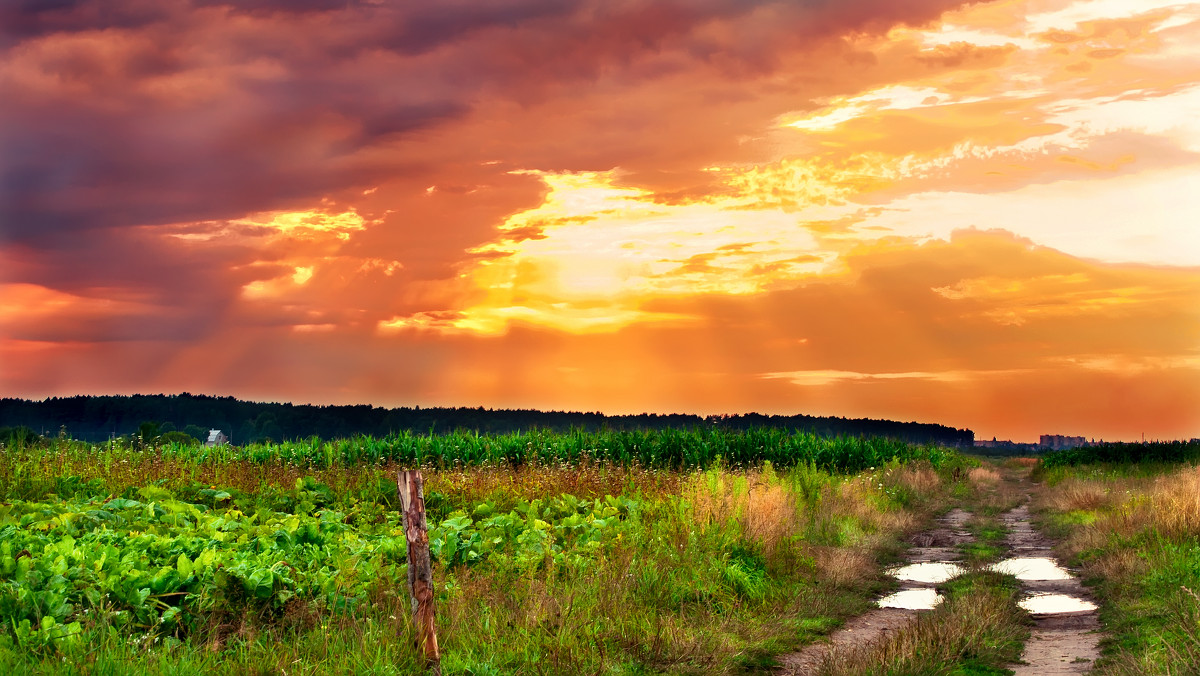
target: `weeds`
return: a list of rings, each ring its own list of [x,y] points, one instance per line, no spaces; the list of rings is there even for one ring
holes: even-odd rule
[[[1105,647],[1105,656],[1095,673],[1107,675],[1146,674],[1168,676],[1200,672],[1200,612],[1194,590],[1200,587],[1200,468],[1141,463],[1133,465],[1102,465],[1044,469],[1042,477],[1055,485],[1039,502],[1049,524],[1066,538],[1062,549],[1083,567],[1084,576],[1096,584],[1101,600],[1101,618],[1113,636]]]
[[[1002,673],[998,668],[1019,659],[1027,633],[1028,615],[1017,606],[1019,587],[1014,577],[976,571],[951,580],[941,590],[946,600],[911,624],[891,634],[881,644],[862,646],[829,657],[820,672],[824,676],[860,676],[864,674],[918,674],[931,676],[972,673]]]

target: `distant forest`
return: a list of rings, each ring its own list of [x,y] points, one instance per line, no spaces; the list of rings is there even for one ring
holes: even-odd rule
[[[35,401],[11,398],[0,399],[0,427],[25,428],[38,435],[55,436],[64,430],[67,436],[80,440],[101,441],[151,428],[155,433],[182,432],[202,440],[210,429],[221,429],[235,445],[316,437],[330,439],[366,435],[380,437],[403,431],[438,434],[465,430],[483,433],[507,433],[537,429],[559,431],[608,429],[623,430],[687,429],[704,426],[717,426],[729,429],[768,427],[810,432],[822,436],[888,437],[913,442],[972,447],[975,433],[938,424],[832,417],[763,415],[755,413],[704,417],[684,414],[605,415],[601,413],[475,408],[385,408],[366,405],[305,405],[243,401],[233,398],[182,393],[178,395],[78,396]]]

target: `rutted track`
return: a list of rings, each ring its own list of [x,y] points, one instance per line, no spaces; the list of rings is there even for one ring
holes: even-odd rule
[[[1026,593],[1024,605],[1033,615],[1035,624],[1022,656],[1023,664],[1011,665],[1017,676],[1086,674],[1099,656],[1099,625],[1096,607],[1077,577],[1059,565],[1053,554],[1050,542],[1032,526],[1027,502],[1001,517],[1009,530],[1007,542],[1015,561],[1021,561],[1005,571],[1017,574]]]
[[[1034,527],[1030,519],[1028,485],[1026,479],[1014,480],[1011,475],[1004,480],[1025,493],[1022,504],[999,516],[1008,531],[1005,540],[1007,557],[990,568],[1017,576],[1022,588],[1021,606],[1030,612],[1035,622],[1019,663],[1008,666],[1019,676],[1062,676],[1088,673],[1099,656],[1100,629],[1095,602],[1078,578],[1054,559],[1051,542]],[[937,527],[910,537],[911,549],[907,552],[905,567],[893,572],[902,580],[901,590],[879,601],[881,607],[857,616],[827,638],[800,651],[780,656],[780,674],[795,676],[818,675],[843,652],[865,650],[915,621],[924,608],[936,602],[934,587],[963,570],[956,563],[962,558],[958,548],[973,538],[964,528],[971,514],[956,508],[939,518]]]
[[[797,652],[779,656],[781,667],[777,673],[789,676],[805,676],[818,674],[824,664],[840,651],[877,643],[914,621],[922,611],[912,608],[880,607],[851,619],[841,628],[832,633],[825,642],[814,643]],[[971,514],[956,508],[939,517],[936,528],[910,536],[909,541],[912,545],[906,556],[906,566],[925,564],[951,565],[962,558],[957,546],[971,541],[972,536],[963,528]],[[903,582],[901,590],[888,599],[904,592],[932,588],[934,583],[913,580]]]

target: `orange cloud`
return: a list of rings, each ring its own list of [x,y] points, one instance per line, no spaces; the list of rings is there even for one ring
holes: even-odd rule
[[[708,412],[751,410],[922,419],[975,427],[982,435],[1197,436],[1200,218],[1200,8],[1178,0],[1030,0],[801,3],[719,1],[696,6],[642,0],[621,4],[519,0],[468,8],[313,2],[187,3],[123,6],[89,1],[1,9],[0,130],[0,388],[20,395],[187,390],[291,400]]]

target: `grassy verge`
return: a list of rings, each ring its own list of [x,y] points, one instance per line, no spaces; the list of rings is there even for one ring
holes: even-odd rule
[[[1022,498],[1013,487],[1012,482],[1004,480],[1002,471],[991,462],[985,462],[967,472],[967,480],[956,487],[959,507],[973,514],[966,524],[966,529],[974,536],[974,540],[958,547],[968,567],[978,567],[997,560],[1005,553],[1005,540],[1008,530],[997,516],[1011,509],[1019,504]]]
[[[1005,541],[1007,530],[998,518],[984,516],[974,516],[967,524],[967,529],[976,537],[974,541],[961,545],[959,549],[967,566],[976,567],[999,560],[1006,552]]]
[[[1083,567],[1085,581],[1094,585],[1101,600],[1101,619],[1112,638],[1104,644],[1105,656],[1095,673],[1108,675],[1143,674],[1167,675],[1200,673],[1200,526],[1200,468],[1183,465],[1128,463],[1047,467],[1034,474],[1051,486],[1038,505],[1047,529],[1064,540],[1063,550],[1070,561]]]
[[[847,475],[800,463],[778,471],[767,463],[751,469],[674,470],[591,460],[429,468],[427,481],[443,667],[446,674],[559,673],[733,673],[762,668],[778,653],[793,649],[865,609],[881,585],[878,561],[909,531],[944,503],[964,462],[949,457],[943,465],[892,462]],[[404,581],[406,573],[389,461],[308,466],[275,458],[188,459],[151,451],[106,448],[94,455],[67,448],[0,455],[0,673],[113,673],[310,674],[409,673],[415,670]]]

